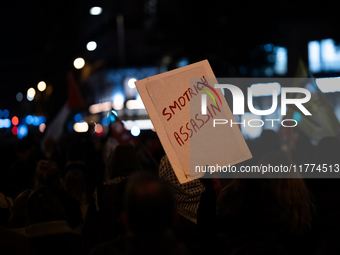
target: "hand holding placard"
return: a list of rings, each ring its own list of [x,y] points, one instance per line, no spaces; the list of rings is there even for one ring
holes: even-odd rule
[[[184,183],[196,178],[203,176],[205,172],[195,172],[195,166],[236,164],[252,157],[243,138],[240,131],[236,125],[232,127],[224,125],[213,127],[213,119],[234,119],[226,101],[220,89],[214,89],[214,85],[217,81],[207,60],[151,77],[135,82],[136,86],[165,151],[180,183]],[[208,94],[207,109],[206,115],[201,113],[201,98],[202,94]]]

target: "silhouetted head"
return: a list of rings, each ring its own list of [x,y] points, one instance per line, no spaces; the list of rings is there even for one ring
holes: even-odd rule
[[[38,163],[35,176],[35,187],[37,187],[41,185],[45,185],[51,187],[57,186],[60,185],[60,174],[56,164],[54,162],[41,160]]]
[[[297,173],[293,174],[285,173],[275,173],[262,176],[269,178],[257,179],[234,179],[221,193],[218,204],[219,212],[224,221],[235,222],[239,221],[247,227],[252,226],[267,228],[271,228],[276,225],[279,228],[284,228],[289,231],[296,234],[302,234],[310,228],[314,211],[314,206],[310,199],[309,192],[301,176]],[[284,153],[280,152],[269,152],[259,161],[258,165],[267,166],[290,166],[292,163]]]
[[[53,137],[49,136],[48,137],[44,139],[43,144],[43,152],[44,154],[47,158],[51,158],[56,149],[56,142]]]
[[[107,171],[110,179],[121,176],[128,176],[132,174],[132,173],[136,171],[141,170],[141,165],[133,146],[131,145],[118,145],[114,150],[110,156],[108,160],[107,167]]]
[[[162,233],[171,228],[174,218],[175,209],[172,194],[167,184],[155,176],[149,173],[142,172],[133,175],[127,185],[125,195],[125,213],[127,220],[128,229],[134,234],[141,235],[139,234],[157,235]]]
[[[76,168],[68,171],[65,176],[65,188],[71,197],[76,198],[79,202],[83,202],[82,201],[83,192],[85,191],[85,182],[84,175],[82,171]]]
[[[13,207],[12,209],[13,211],[9,219],[9,223],[10,227],[15,228],[21,228],[25,227],[25,225],[27,218],[27,214],[26,205],[28,198],[33,190],[29,189],[28,189],[19,194],[15,199],[13,203]]]
[[[17,155],[20,160],[25,161],[29,160],[36,151],[37,150],[37,146],[35,141],[33,137],[30,135],[28,135],[19,141],[19,142],[17,150]]]

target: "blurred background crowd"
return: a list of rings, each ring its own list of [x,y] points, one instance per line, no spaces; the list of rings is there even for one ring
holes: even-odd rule
[[[340,206],[339,179],[303,178],[304,172],[291,176],[277,175],[273,178],[221,178],[218,173],[213,174],[213,178],[204,178],[180,184],[170,163],[164,152],[155,157],[143,145],[117,145],[111,150],[87,133],[70,135],[56,143],[50,140],[50,145],[41,149],[38,139],[30,135],[23,138],[16,149],[6,146],[1,148],[1,153],[6,156],[2,159],[0,194],[0,247],[2,254],[58,254],[62,253],[85,254],[202,254],[212,253],[233,254],[334,254],[339,252],[338,234]],[[339,164],[340,140],[333,136],[323,137],[315,147],[303,133],[298,133],[294,148],[288,154],[277,132],[264,129],[259,138],[246,141],[254,157],[236,166],[272,165],[309,164]]]

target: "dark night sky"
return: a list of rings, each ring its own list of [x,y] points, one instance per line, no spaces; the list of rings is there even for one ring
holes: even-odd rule
[[[252,50],[256,45],[270,43],[287,47],[291,61],[299,55],[305,53],[300,51],[307,41],[328,38],[340,39],[336,11],[328,1],[312,1],[306,2],[290,1],[245,1],[191,0],[187,1],[171,0],[146,1],[136,0],[103,1],[77,0],[42,1],[7,0],[0,3],[1,9],[0,21],[1,27],[0,54],[1,58],[0,71],[0,82],[2,90],[0,94],[0,109],[7,107],[19,113],[37,110],[25,99],[19,104],[14,98],[19,91],[25,95],[28,87],[35,87],[40,80],[44,80],[53,85],[53,95],[50,100],[55,109],[66,99],[66,72],[72,70],[78,79],[80,72],[73,69],[72,62],[78,56],[84,57],[87,62],[92,64],[99,60],[104,60],[102,68],[148,66],[159,65],[165,55],[171,55],[174,61],[184,56],[188,57],[193,62],[208,58],[216,75],[229,76],[226,67],[233,65],[255,66],[256,62],[252,57]],[[116,15],[124,14],[125,30],[125,62],[119,58]],[[95,5],[103,7],[103,13],[99,16],[89,16],[89,8]],[[91,40],[97,40],[98,48],[93,52],[86,51],[86,43]],[[152,8],[152,2],[157,2],[156,8]]]

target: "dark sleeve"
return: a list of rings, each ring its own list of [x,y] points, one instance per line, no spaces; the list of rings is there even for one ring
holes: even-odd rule
[[[77,199],[73,198],[67,194],[67,192],[61,189],[56,189],[55,191],[59,199],[66,215],[66,219],[70,227],[73,229],[80,225],[82,222],[82,213],[80,207],[80,203]]]
[[[202,231],[206,234],[211,233],[211,234],[215,233],[216,229],[217,220],[216,199],[216,195],[214,186],[213,179],[209,178],[205,179],[201,179],[205,187],[205,191],[201,195],[199,207],[197,213],[197,223],[200,230],[201,231]]]
[[[95,199],[93,198],[89,201],[89,206],[85,217],[83,226],[82,231],[82,235],[83,241],[85,248],[86,253],[92,249],[97,243],[97,238],[98,234],[97,230],[98,226],[98,211],[96,211]]]

